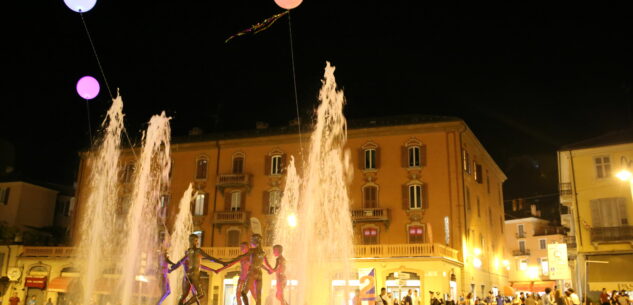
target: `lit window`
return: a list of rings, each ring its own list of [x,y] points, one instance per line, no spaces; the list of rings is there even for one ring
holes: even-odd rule
[[[542,274],[547,275],[548,273],[549,267],[547,258],[541,258],[540,261],[541,268],[542,270]]]
[[[528,263],[527,259],[521,259],[519,262],[519,270],[527,270],[528,264]]]
[[[236,156],[233,158],[232,167],[232,173],[235,174],[242,174],[243,172],[243,166],[244,160],[243,156]]]
[[[475,171],[474,178],[477,183],[482,184],[483,182],[483,172],[482,165],[473,162],[473,166]]]
[[[364,208],[377,208],[377,187],[375,186],[365,186],[363,189],[363,204]]]
[[[364,169],[376,169],[376,150],[374,149],[367,149],[365,150],[364,151],[364,161],[365,159],[364,165]]]
[[[418,146],[411,146],[409,147],[408,148],[408,166],[411,167],[420,167],[420,147]]]
[[[422,186],[420,185],[410,185],[409,188],[409,208],[412,209],[418,209],[422,208],[422,197],[421,199],[422,191]]]
[[[424,241],[424,230],[422,226],[409,226],[409,233],[408,231],[409,237],[409,242],[412,243],[423,243]]]
[[[594,158],[594,159],[596,170],[597,178],[606,178],[611,177],[611,171],[610,160],[609,156],[601,156]]]
[[[241,209],[241,195],[242,195],[240,191],[236,191],[231,193],[231,205],[230,207],[231,211],[240,211]]]
[[[462,152],[463,166],[464,170],[467,174],[471,174],[470,163],[469,153],[465,150],[463,150]]]
[[[363,231],[363,244],[377,244],[378,242],[378,230],[375,228],[364,228]]]
[[[281,174],[282,170],[282,156],[280,155],[275,155],[271,157],[271,172],[270,170],[271,175],[277,175]]]
[[[194,216],[203,216],[205,213],[205,206],[207,195],[208,194],[199,194],[195,196],[194,207]]]
[[[276,214],[280,207],[281,197],[281,191],[277,190],[275,190],[268,192],[269,199],[268,197],[269,203],[268,210],[268,214]]]
[[[208,163],[207,159],[203,158],[202,159],[198,159],[196,165],[196,179],[203,180],[207,178],[207,173]]]
[[[444,219],[444,228],[445,240],[445,244],[448,245],[450,244],[450,221],[448,216],[445,216]]]
[[[546,239],[540,239],[539,241],[540,249],[547,249],[547,243]]]

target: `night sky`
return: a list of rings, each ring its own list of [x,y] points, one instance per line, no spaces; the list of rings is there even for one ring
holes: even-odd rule
[[[459,116],[467,122],[509,178],[505,186],[506,199],[557,192],[556,149],[560,146],[632,125],[633,43],[632,9],[604,1],[585,6],[580,2],[558,7],[551,2],[444,4],[440,1],[342,1],[307,0],[291,12],[298,97],[302,118],[311,118],[326,60],[336,66],[337,81],[347,97],[346,115],[349,119],[414,113]],[[84,16],[111,89],[119,88],[124,100],[127,131],[135,139],[151,116],[165,110],[172,118],[173,135],[184,135],[195,126],[206,132],[253,129],[256,121],[266,121],[272,126],[286,125],[295,115],[288,19],[287,15],[258,35],[238,37],[225,44],[224,39],[282,10],[271,0],[245,1],[144,1],[102,0]],[[75,92],[75,83],[82,75],[94,75],[102,84],[101,94],[89,104],[93,133],[109,105],[109,97],[79,14],[68,9],[61,0],[49,1],[17,1],[21,7],[1,9],[3,40],[0,55],[2,62],[0,135],[3,159],[14,157],[15,175],[50,182],[71,184],[75,177],[79,151],[88,145],[87,109],[84,101]]]

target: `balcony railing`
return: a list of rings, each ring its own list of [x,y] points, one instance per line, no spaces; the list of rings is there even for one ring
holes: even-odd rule
[[[68,257],[73,256],[74,247],[24,247],[21,256],[30,257]]]
[[[526,237],[526,233],[524,232],[518,232],[517,234],[516,232],[516,237],[519,238],[524,238]]]
[[[354,258],[379,258],[402,257],[443,257],[455,260],[458,260],[458,251],[440,244],[381,244],[377,245],[354,245]],[[203,251],[212,256],[221,259],[234,258],[241,254],[239,247],[202,247]],[[268,253],[270,253],[270,248],[263,248]]]
[[[458,251],[449,247],[439,244],[433,244],[423,243],[421,244],[389,244],[367,245],[355,245],[353,249],[353,254],[355,258],[378,258],[401,257],[442,257],[455,260],[459,260],[458,255]],[[30,247],[26,246],[23,250],[22,256],[31,257],[69,257],[74,255],[74,247]],[[239,247],[202,247],[203,251],[212,256],[221,259],[233,258],[239,256],[241,252]],[[263,248],[269,256],[272,252],[270,247]]]
[[[564,239],[568,249],[573,249],[577,248],[577,246],[575,236],[565,236]]]
[[[361,209],[354,209],[351,211],[352,217],[353,222],[368,222],[383,221],[387,222],[390,220],[389,209],[383,208],[365,208]]]
[[[220,211],[214,213],[213,222],[216,224],[244,224],[248,221],[250,212],[240,211]]]
[[[522,249],[524,250],[518,249],[520,250],[513,250],[512,252],[513,256],[529,256],[530,254],[530,250],[528,249]]]
[[[629,242],[633,241],[633,226],[619,226],[617,227],[599,227],[591,228],[591,239],[593,243],[610,242]]]
[[[250,175],[243,173],[241,174],[222,174],[217,177],[217,187],[221,190],[228,187],[245,187],[243,186],[250,187]]]

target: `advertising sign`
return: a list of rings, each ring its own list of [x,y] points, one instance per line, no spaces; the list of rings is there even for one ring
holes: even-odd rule
[[[363,305],[367,304],[369,305],[373,305],[375,301],[376,297],[375,278],[375,268],[360,268],[359,273],[360,299]]]
[[[559,280],[570,279],[571,277],[568,263],[567,246],[565,243],[555,243],[553,244],[548,244],[548,258],[549,278],[553,280]]]

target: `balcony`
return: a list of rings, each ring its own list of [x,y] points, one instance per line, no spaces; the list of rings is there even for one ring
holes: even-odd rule
[[[217,177],[217,182],[216,184],[218,189],[222,192],[225,188],[234,187],[238,188],[241,187],[245,187],[250,188],[250,175],[243,173],[241,174],[222,174]]]
[[[365,208],[361,209],[352,209],[351,213],[353,222],[357,223],[364,222],[384,222],[388,224],[390,220],[390,216],[389,209],[383,208]]]
[[[520,250],[513,250],[512,253],[513,256],[529,256],[530,254],[530,250],[528,249],[522,249],[524,250],[518,249]]]
[[[543,227],[535,229],[534,236],[540,236],[555,235],[559,234],[562,235],[566,234],[566,232],[565,228],[561,227]]]
[[[564,239],[568,249],[576,249],[577,247],[576,240],[575,236],[565,236]]]
[[[573,200],[573,191],[572,184],[570,183],[560,183],[559,186],[559,190],[560,202],[565,205],[569,206]]]
[[[354,245],[354,258],[382,258],[405,257],[441,257],[454,260],[458,260],[458,251],[440,244],[380,244],[376,245]],[[212,256],[221,259],[235,258],[241,254],[239,247],[202,247],[203,251]],[[271,253],[270,248],[263,248],[267,253]]]
[[[526,237],[526,233],[524,232],[519,232],[515,234],[516,238],[524,238]]]
[[[619,226],[617,227],[597,227],[591,228],[591,237],[592,243],[611,243],[624,242],[633,243],[633,226]]]
[[[237,225],[246,225],[250,218],[250,213],[243,211],[220,211],[214,213],[213,218],[213,223],[217,225],[226,225],[230,224]]]

